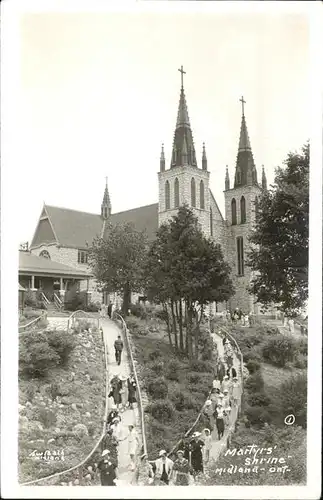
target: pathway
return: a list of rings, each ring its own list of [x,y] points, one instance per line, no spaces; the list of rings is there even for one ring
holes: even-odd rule
[[[130,368],[125,341],[123,337],[123,333],[115,323],[111,319],[102,318],[100,322],[103,330],[104,340],[107,348],[108,358],[109,381],[115,375],[123,375],[128,378],[130,374]],[[117,486],[123,486],[133,484],[135,474],[129,470],[130,460],[128,452],[128,442],[126,438],[124,441],[121,441],[118,447],[118,473]],[[124,437],[127,436],[128,430],[128,425],[133,424],[136,428],[141,442],[141,432],[139,416],[137,405],[136,404],[133,410],[129,409],[120,414],[122,419],[121,424],[123,431]],[[114,343],[118,335],[121,335],[124,344],[124,348],[122,354],[121,364],[117,365],[115,358]]]

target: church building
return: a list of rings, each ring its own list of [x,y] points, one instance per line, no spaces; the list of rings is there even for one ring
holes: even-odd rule
[[[244,107],[245,101],[241,97],[242,115],[234,179],[231,185],[227,167],[224,182],[225,214],[222,215],[214,196],[209,186],[210,178],[206,149],[204,143],[201,163],[197,160],[183,82],[183,68],[181,68],[181,89],[171,157],[167,167],[163,144],[161,149],[160,164],[158,175],[159,198],[157,203],[113,214],[107,183],[105,189],[100,214],[87,213],[44,204],[30,247],[31,253],[83,271],[88,271],[87,254],[94,237],[105,237],[105,229],[108,221],[113,224],[131,222],[138,231],[145,230],[150,241],[154,239],[158,226],[176,214],[179,207],[184,204],[190,206],[205,235],[221,245],[224,256],[232,270],[232,278],[236,293],[226,306],[231,309],[239,307],[246,313],[255,310],[254,298],[247,291],[251,276],[251,271],[245,264],[245,257],[249,247],[248,237],[255,222],[258,198],[267,186],[266,176],[263,168],[261,184],[259,184],[245,118]],[[91,301],[107,301],[107,297],[97,291],[94,278],[80,282],[80,290],[87,289]]]

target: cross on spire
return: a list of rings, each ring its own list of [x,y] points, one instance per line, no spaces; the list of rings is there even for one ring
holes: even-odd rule
[[[246,104],[246,102],[243,97],[243,95],[239,100],[242,104],[242,114],[244,117],[244,104]]]
[[[183,70],[183,66],[182,65],[180,69],[177,70],[181,73],[181,86],[183,89],[183,75],[187,73]]]
[[[108,177],[106,176],[105,178],[106,182],[106,187],[108,184]]]

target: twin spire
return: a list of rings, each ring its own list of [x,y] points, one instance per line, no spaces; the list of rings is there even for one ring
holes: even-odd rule
[[[106,176],[106,184],[103,199],[101,206],[101,216],[103,219],[107,219],[110,217],[111,213],[111,203],[108,188],[108,179]]]
[[[171,168],[182,166],[187,166],[198,167],[196,158],[196,154],[190,122],[189,118],[187,105],[184,90],[183,75],[187,73],[183,70],[183,65],[178,71],[181,73],[181,84],[180,97],[178,109],[176,125],[175,129],[170,167]],[[162,144],[162,148],[160,160],[160,171],[165,171],[165,162],[164,147]],[[207,170],[207,161],[205,149],[205,145],[203,143],[202,165],[202,169]]]

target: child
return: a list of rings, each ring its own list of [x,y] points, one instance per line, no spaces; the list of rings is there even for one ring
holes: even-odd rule
[[[210,451],[212,444],[212,439],[210,430],[207,428],[205,428],[201,437],[203,440],[205,444],[204,449],[204,463],[208,463],[210,456]]]

